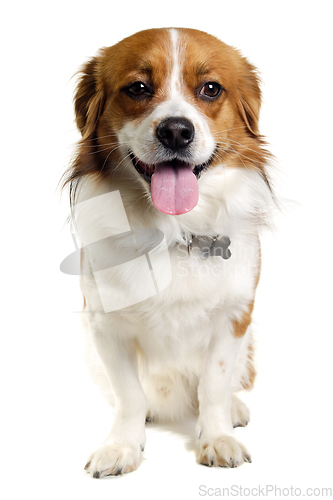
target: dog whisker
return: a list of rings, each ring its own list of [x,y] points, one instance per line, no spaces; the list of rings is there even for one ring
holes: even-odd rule
[[[96,149],[95,151],[87,152],[86,154],[87,156],[92,155],[94,155],[105,151],[109,151],[112,146],[111,144],[110,146],[102,149]],[[119,146],[115,146],[115,148],[110,152],[116,151],[114,150],[119,149]]]
[[[238,151],[229,144],[227,142],[223,142],[221,141],[216,144],[219,145],[223,146],[227,149],[222,150],[227,153],[229,148],[230,149],[236,154],[244,158],[249,160],[252,163],[260,163],[265,164],[267,163],[263,160],[258,159],[260,158],[251,158]],[[248,149],[250,148],[244,148],[247,150],[251,151],[257,155],[258,156],[259,156],[259,152],[254,150]]]
[[[243,148],[248,151],[250,151],[256,154],[257,155],[261,152],[248,147],[243,144],[232,139],[228,138],[227,141],[228,142],[223,141],[217,142],[218,144],[221,143],[227,144],[229,142],[233,143],[233,145],[242,147]]]
[[[93,141],[98,140],[110,137],[115,137],[117,140],[118,142],[118,138],[116,133],[112,133],[102,136],[94,137],[89,140]]]
[[[246,128],[245,124],[244,126],[235,127],[221,130],[221,131],[211,134],[214,136],[212,137],[219,137],[222,133],[235,130],[240,129],[246,129]]]

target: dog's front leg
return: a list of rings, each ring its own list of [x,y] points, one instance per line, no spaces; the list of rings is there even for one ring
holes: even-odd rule
[[[206,353],[198,388],[199,408],[199,416],[197,429],[198,445],[198,462],[204,465],[227,467],[236,467],[245,461],[250,462],[250,456],[244,446],[233,437],[233,428],[231,414],[232,395],[231,386],[234,369],[244,336],[237,335],[236,324],[225,317],[214,333]]]
[[[94,344],[112,386],[115,397],[115,406],[114,419],[111,431],[103,446],[95,451],[91,456],[86,466],[86,470],[94,477],[99,478],[108,475],[115,475],[135,470],[141,462],[145,441],[145,422],[147,402],[137,374],[137,362],[134,341],[123,335],[119,335],[115,332],[92,328]]]

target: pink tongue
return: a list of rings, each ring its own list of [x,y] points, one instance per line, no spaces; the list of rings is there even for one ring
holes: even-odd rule
[[[155,207],[162,212],[173,215],[179,215],[190,211],[197,205],[199,197],[197,179],[190,166],[182,164],[172,166],[169,164],[163,163],[156,166],[155,172],[153,173],[151,181],[151,193],[152,201]]]

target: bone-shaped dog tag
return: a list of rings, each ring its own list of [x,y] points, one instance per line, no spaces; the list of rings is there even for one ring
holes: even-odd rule
[[[210,254],[212,247],[212,240],[209,238],[200,238],[198,241],[198,245],[200,249],[201,257],[201,258],[206,259],[210,256]]]
[[[211,247],[210,251],[210,255],[213,256],[220,256],[224,259],[229,259],[231,256],[231,252],[229,248],[228,248],[231,243],[230,237],[224,236],[221,239],[214,241]]]

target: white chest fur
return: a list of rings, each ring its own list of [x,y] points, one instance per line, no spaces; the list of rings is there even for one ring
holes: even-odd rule
[[[214,336],[226,330],[226,323],[239,320],[253,298],[260,264],[260,251],[258,234],[260,218],[265,212],[268,196],[267,189],[259,174],[238,169],[226,169],[221,166],[220,177],[216,169],[213,177],[207,172],[202,180],[198,206],[190,212],[179,217],[167,216],[149,208],[137,207],[137,191],[128,191],[128,180],[124,179],[125,191],[121,180],[110,185],[102,185],[89,181],[82,188],[80,201],[118,189],[128,218],[130,228],[154,227],[163,232],[165,245],[155,249],[150,262],[155,280],[152,286],[147,283],[147,262],[145,257],[109,269],[100,287],[94,275],[82,275],[82,287],[86,302],[85,316],[90,326],[90,330],[108,338],[116,337],[128,341],[134,341],[139,363],[140,380],[152,409],[158,387],[173,387],[176,400],[162,410],[158,406],[158,412],[172,418],[179,415],[184,405],[179,405],[187,391],[195,390],[195,380],[199,375],[203,358]],[[194,247],[190,253],[182,242],[185,235],[193,234],[210,236],[225,235],[230,238],[231,257],[227,260],[217,256],[203,259],[198,248]],[[113,301],[121,305],[126,298],[134,297],[126,307],[115,307],[111,312],[105,313],[101,297],[104,293],[108,296],[109,303]],[[109,224],[107,216],[98,218],[94,229],[102,233]],[[84,261],[92,261],[88,248],[83,250]],[[145,287],[148,291],[146,300],[139,300]],[[166,285],[156,288],[156,282]]]

